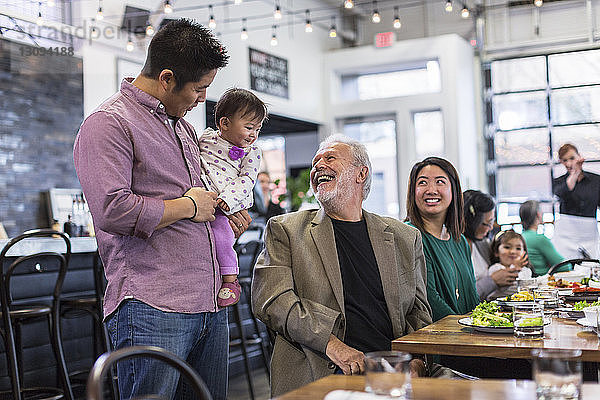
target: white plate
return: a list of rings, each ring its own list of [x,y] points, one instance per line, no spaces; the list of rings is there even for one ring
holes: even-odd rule
[[[576,322],[580,325],[588,327],[595,327],[595,325],[587,320],[586,318],[581,318],[576,320]]]
[[[473,325],[471,317],[465,317],[458,320],[459,324],[473,328],[478,331],[489,333],[513,333],[513,327],[508,327],[480,326]]]

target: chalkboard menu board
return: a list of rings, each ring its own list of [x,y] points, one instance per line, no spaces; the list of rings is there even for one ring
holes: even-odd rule
[[[288,63],[285,59],[271,55],[255,49],[249,48],[250,74],[250,85],[251,89],[264,93],[285,98],[289,98],[288,91]]]

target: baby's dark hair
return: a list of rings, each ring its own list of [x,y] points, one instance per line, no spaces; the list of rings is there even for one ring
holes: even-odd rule
[[[492,263],[499,263],[499,258],[497,255],[500,245],[510,240],[514,239],[518,239],[522,242],[523,246],[523,250],[527,253],[527,248],[526,243],[523,237],[518,233],[513,230],[508,230],[504,231],[501,231],[496,234],[492,243],[492,249],[491,247],[492,255]]]
[[[237,88],[230,88],[221,96],[215,107],[215,123],[218,129],[219,127],[221,118],[226,117],[232,119],[238,112],[240,117],[251,116],[251,120],[258,120],[262,122],[267,119],[268,113],[266,104],[255,95],[255,94],[248,90]]]

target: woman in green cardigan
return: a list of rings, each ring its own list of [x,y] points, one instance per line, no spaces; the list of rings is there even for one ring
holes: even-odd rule
[[[427,295],[433,314],[433,320],[436,321],[450,314],[464,314],[470,312],[479,302],[475,284],[470,248],[462,233],[464,226],[463,201],[461,187],[457,172],[451,163],[444,159],[436,157],[429,157],[414,166],[410,174],[407,201],[407,221],[422,232],[423,248],[427,270]]]

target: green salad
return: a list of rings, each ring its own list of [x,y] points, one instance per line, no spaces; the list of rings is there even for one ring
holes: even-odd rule
[[[484,301],[476,306],[471,315],[473,325],[487,327],[513,327],[512,314],[500,312],[499,309],[498,304]]]
[[[581,302],[576,302],[573,309],[576,311],[581,311],[585,308],[595,306],[600,306],[600,301],[589,303],[586,301],[579,301]]]

